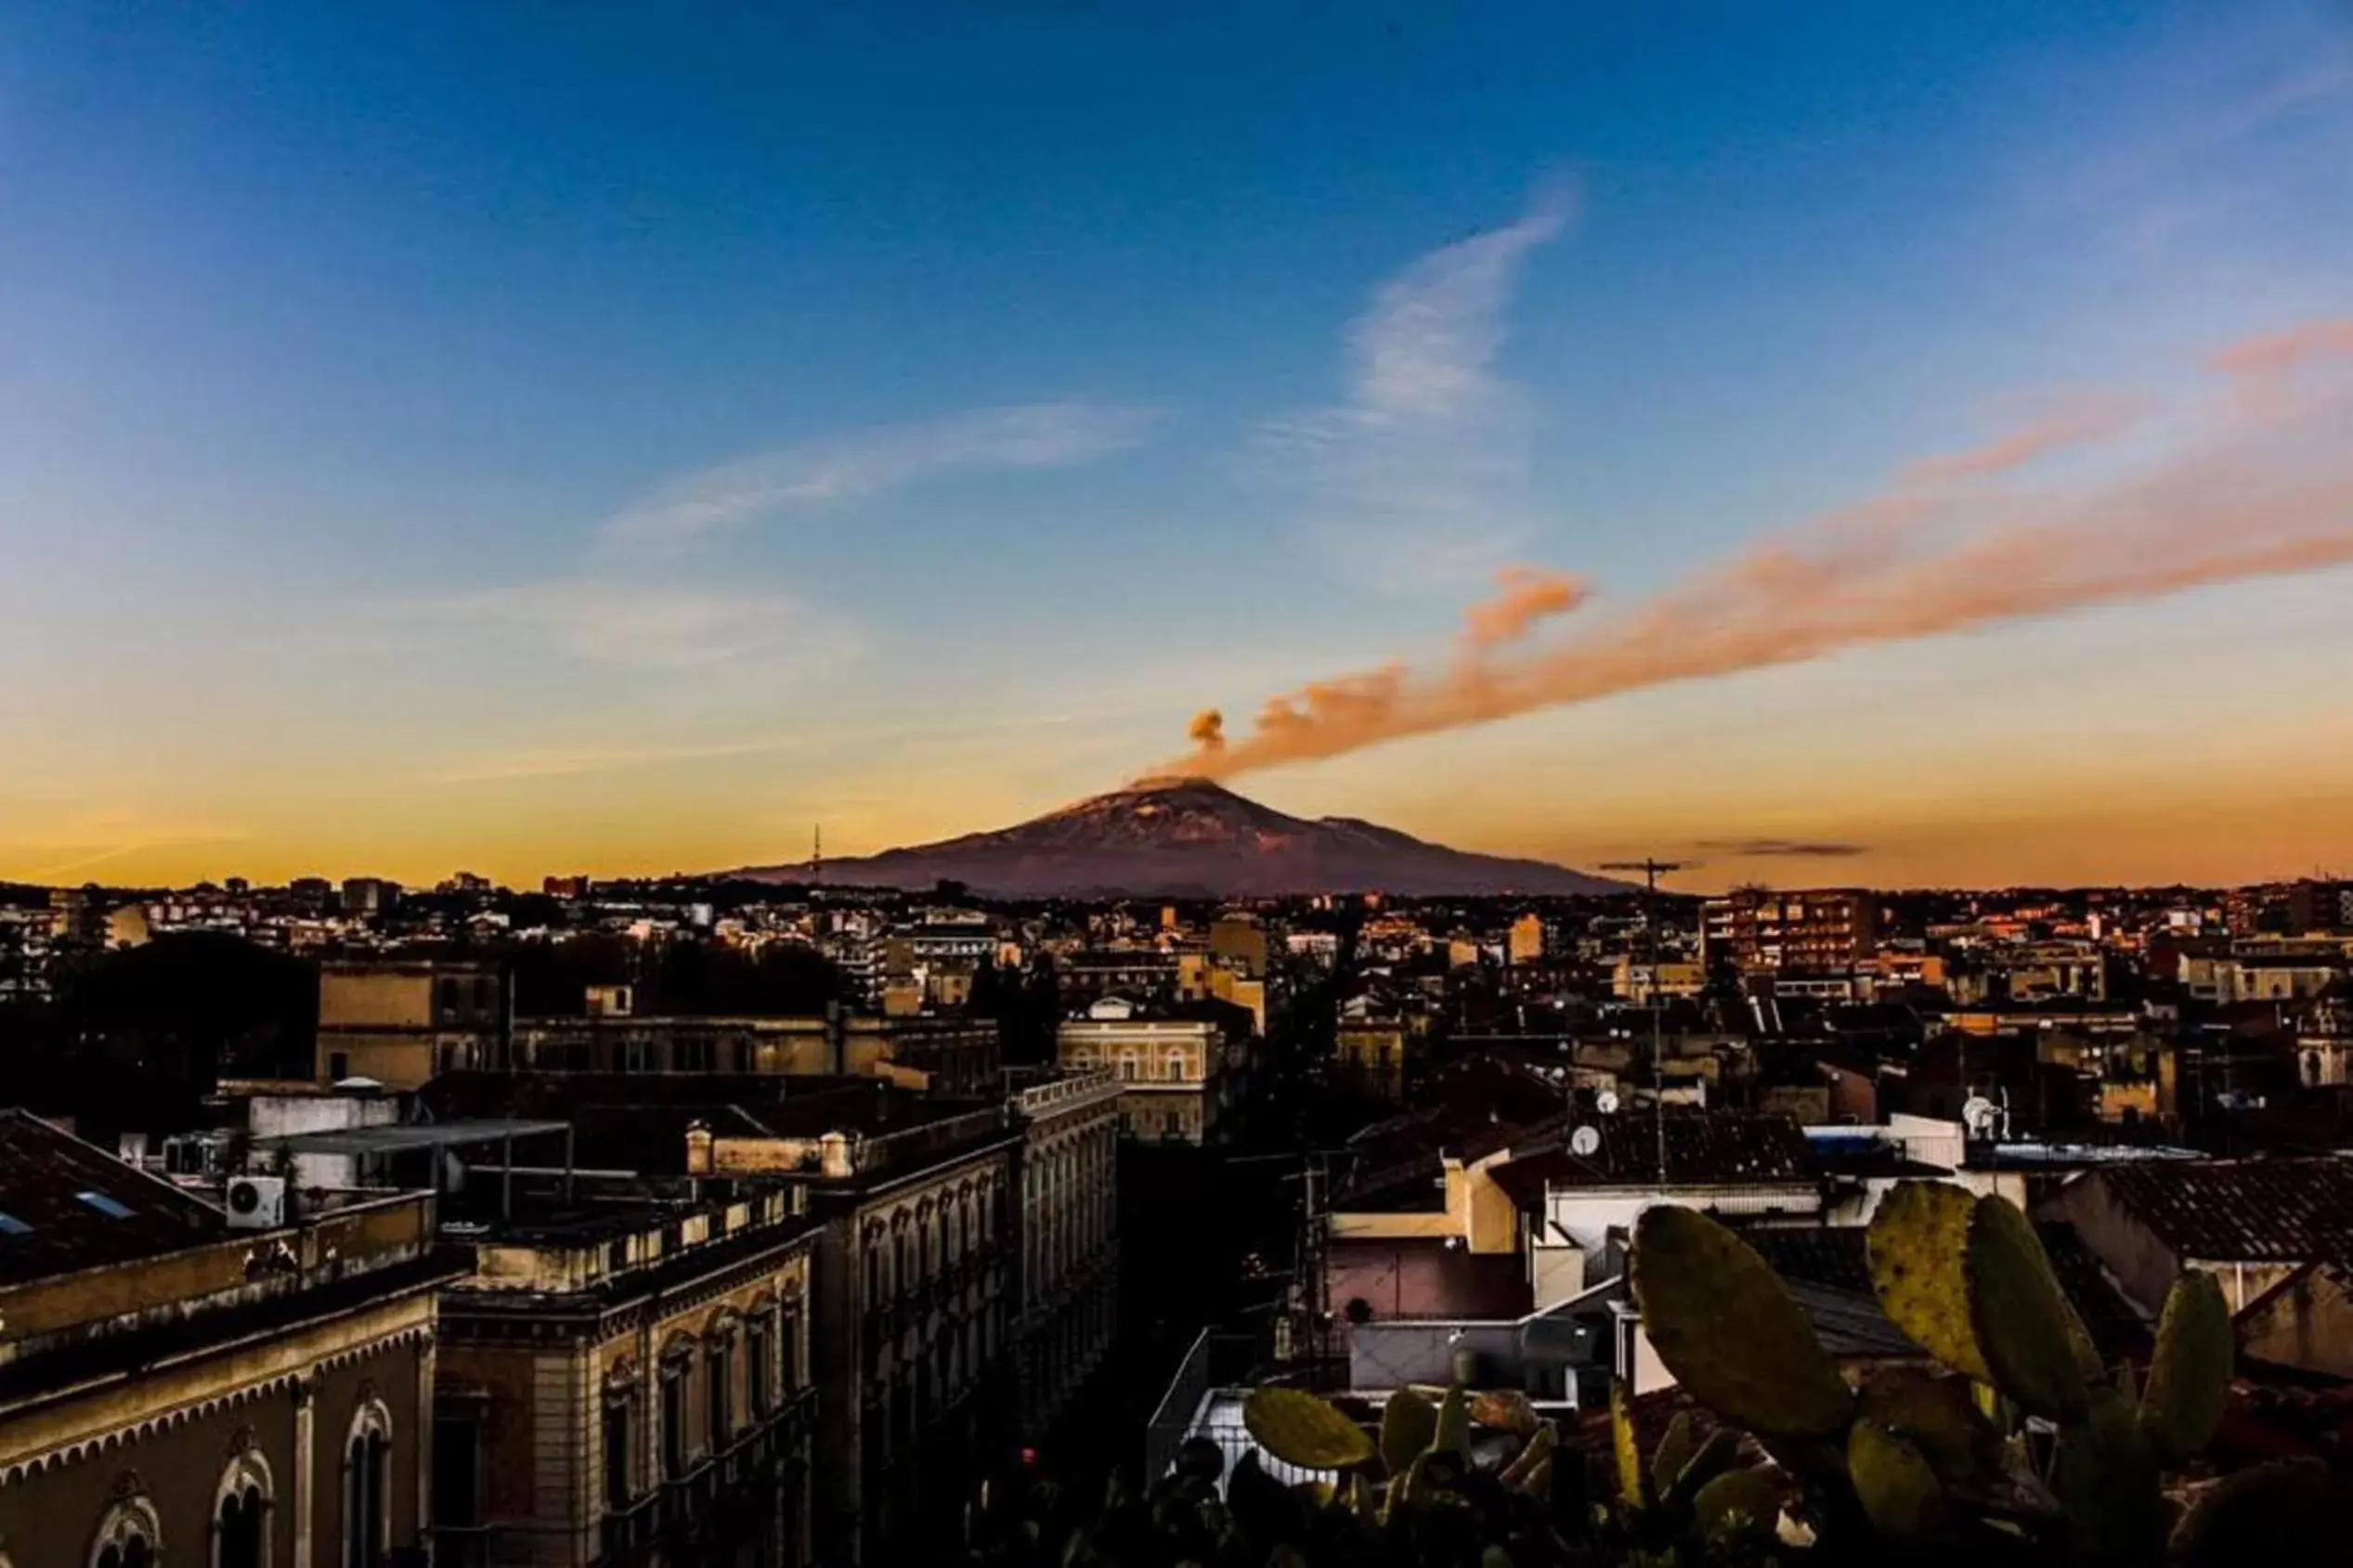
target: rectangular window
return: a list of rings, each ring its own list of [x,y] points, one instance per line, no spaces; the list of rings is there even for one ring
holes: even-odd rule
[[[798,1308],[786,1308],[782,1315],[779,1335],[783,1388],[788,1396],[799,1392],[802,1385],[801,1315]]]
[[[708,1392],[707,1404],[709,1451],[715,1455],[730,1446],[734,1435],[732,1345],[722,1341],[712,1346],[707,1357]]]
[[[664,1479],[674,1481],[682,1477],[687,1467],[685,1386],[682,1367],[673,1365],[663,1371],[660,1387],[661,1415],[661,1461]]]
[[[769,1326],[765,1318],[755,1318],[748,1325],[746,1370],[748,1406],[754,1420],[765,1420],[772,1412],[774,1371],[772,1338]]]
[[[465,1527],[478,1523],[479,1421],[471,1410],[453,1415],[436,1416],[434,1425],[433,1469],[433,1503],[436,1523]]]
[[[112,1218],[129,1218],[134,1211],[106,1193],[95,1190],[85,1190],[76,1193],[78,1200],[99,1212]]]
[[[630,1453],[631,1433],[630,1406],[626,1397],[609,1397],[604,1407],[603,1420],[604,1500],[606,1509],[618,1511],[628,1508],[633,1496]]]
[[[332,1083],[347,1080],[351,1076],[348,1052],[332,1052],[329,1056],[329,1078]]]

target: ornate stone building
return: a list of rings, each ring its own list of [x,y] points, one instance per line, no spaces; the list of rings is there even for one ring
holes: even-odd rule
[[[513,1218],[489,1225],[475,1241],[476,1269],[445,1297],[436,1401],[436,1563],[445,1568],[487,1564],[585,1565],[740,1563],[793,1567],[810,1561],[810,1441],[814,1406],[809,1338],[813,1226],[783,1186],[715,1183],[695,1202],[525,1193]]]
[[[1117,1167],[1122,1083],[1110,1069],[1060,1074],[1015,1090],[1011,1098],[1024,1126],[1020,1173],[1020,1309],[1017,1331],[1020,1380],[1018,1424],[1024,1432],[1041,1432],[1101,1361],[1117,1329]]]
[[[20,1568],[143,1568],[168,1563],[229,1568],[385,1568],[417,1549],[429,1511],[436,1289],[457,1270],[435,1250],[432,1198],[395,1193],[289,1222],[279,1212],[283,1195],[266,1183],[220,1210],[20,1111],[0,1111],[0,1561]]]
[[[1018,1287],[1013,1262],[1021,1124],[1010,1107],[927,1101],[887,1083],[874,1082],[760,1108],[760,1131],[695,1128],[686,1134],[689,1173],[786,1180],[824,1225],[816,1264],[812,1343],[823,1438],[815,1450],[817,1554],[826,1563],[925,1561],[927,1549],[948,1544],[916,1538],[920,1528],[954,1525],[953,1498],[970,1483],[1010,1422],[1010,1349]]]

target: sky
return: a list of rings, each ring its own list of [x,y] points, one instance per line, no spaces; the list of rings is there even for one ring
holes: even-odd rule
[[[2340,0],[2209,5],[1299,4],[93,6],[33,0],[0,14],[0,876],[42,882],[669,873],[865,851],[1008,823],[1162,767],[1199,767],[1287,811],[1363,816],[1462,847],[1592,863],[1648,854],[1697,862],[1682,885],[2234,881],[2353,868],[2353,7]]]

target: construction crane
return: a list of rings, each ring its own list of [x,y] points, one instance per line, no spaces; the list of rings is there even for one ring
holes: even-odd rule
[[[1599,869],[1610,871],[1634,871],[1644,873],[1647,892],[1653,895],[1657,893],[1658,878],[1661,875],[1689,869],[1696,869],[1702,862],[1663,862],[1647,857],[1641,862],[1603,862]]]

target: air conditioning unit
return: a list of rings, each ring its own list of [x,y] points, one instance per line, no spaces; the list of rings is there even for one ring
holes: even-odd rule
[[[286,1222],[287,1180],[283,1177],[245,1175],[231,1178],[226,1186],[227,1222],[231,1228],[259,1230],[281,1227]]]

